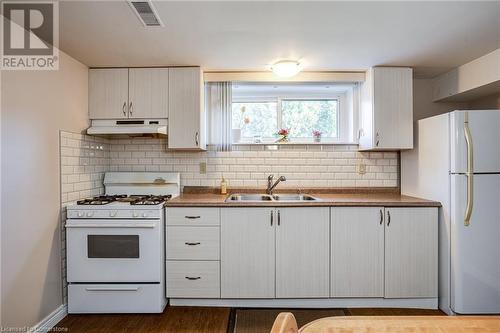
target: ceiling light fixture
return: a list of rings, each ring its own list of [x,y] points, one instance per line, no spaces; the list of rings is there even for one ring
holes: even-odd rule
[[[299,73],[302,69],[302,68],[301,64],[297,61],[289,60],[283,60],[275,63],[270,67],[271,71],[276,75],[280,77],[287,78],[292,77]]]

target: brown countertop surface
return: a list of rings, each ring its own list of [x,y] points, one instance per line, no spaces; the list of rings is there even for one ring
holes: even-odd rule
[[[225,202],[227,195],[223,195],[210,193],[191,193],[185,194],[170,200],[166,204],[167,207],[181,207],[186,206],[209,207],[255,207],[268,206],[293,207],[324,206],[377,206],[400,207],[439,207],[442,205],[438,202],[432,201],[414,197],[390,193],[361,193],[357,194],[339,193],[332,194],[326,193],[308,193],[311,195],[320,199],[319,201],[305,202],[283,202],[277,201],[255,202]]]

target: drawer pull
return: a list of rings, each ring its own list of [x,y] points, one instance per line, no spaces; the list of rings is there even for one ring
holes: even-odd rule
[[[192,246],[200,245],[202,243],[198,242],[185,242],[185,245]]]
[[[198,280],[202,278],[198,276],[199,277],[192,277],[186,276],[185,278],[188,280]]]
[[[185,216],[186,219],[197,219],[201,218],[201,216]]]

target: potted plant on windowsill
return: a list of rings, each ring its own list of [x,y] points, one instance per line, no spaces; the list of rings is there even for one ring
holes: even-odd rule
[[[313,130],[312,133],[313,137],[313,141],[319,143],[317,142],[321,142],[322,134],[322,132],[318,130]]]
[[[288,139],[289,133],[289,129],[283,128],[277,131],[279,132],[276,133],[279,137],[276,142],[277,143],[284,143],[289,142],[289,137]]]

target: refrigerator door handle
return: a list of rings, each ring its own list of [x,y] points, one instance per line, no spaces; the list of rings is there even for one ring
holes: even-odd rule
[[[473,208],[473,146],[472,137],[469,126],[468,113],[466,111],[464,122],[464,129],[465,137],[467,148],[467,170],[466,174],[467,180],[467,200],[464,221],[464,226],[469,226]]]

